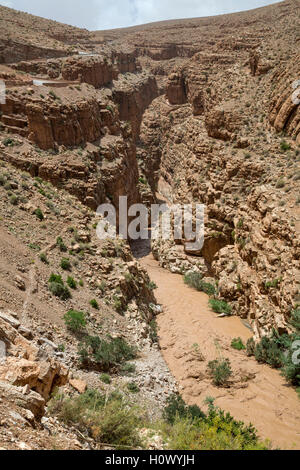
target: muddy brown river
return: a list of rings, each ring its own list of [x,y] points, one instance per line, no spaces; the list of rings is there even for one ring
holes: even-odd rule
[[[209,308],[207,295],[196,291],[185,285],[182,276],[173,274],[161,268],[151,254],[139,253],[140,261],[158,287],[155,293],[158,302],[163,306],[164,310],[158,317],[159,336],[162,353],[171,371],[178,383],[183,397],[188,404],[196,404],[205,409],[203,402],[208,396],[216,398],[216,405],[231,413],[235,418],[254,425],[257,429],[261,438],[270,439],[274,448],[289,449],[300,449],[300,401],[295,390],[289,386],[279,372],[265,365],[260,365],[252,358],[248,358],[245,353],[232,349],[231,342],[233,338],[240,337],[246,342],[252,335],[251,330],[237,317],[218,318]],[[222,356],[230,359],[233,372],[232,381],[229,388],[218,388],[213,385],[207,370],[207,362]]]

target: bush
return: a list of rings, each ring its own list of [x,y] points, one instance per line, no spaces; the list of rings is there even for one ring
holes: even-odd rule
[[[300,384],[300,363],[296,364],[295,360],[293,360],[293,356],[296,351],[292,349],[291,349],[288,354],[285,358],[283,367],[281,372],[282,374],[288,382],[295,386],[299,386]],[[298,363],[300,356],[300,355],[296,353],[296,358]],[[299,340],[300,342],[300,338],[299,336]],[[298,348],[299,350],[299,345]]]
[[[127,384],[127,387],[130,392],[134,394],[139,393],[140,391],[140,389],[136,383],[132,382],[131,382]]]
[[[67,252],[67,248],[63,241],[64,240],[60,237],[58,237],[56,243],[57,247],[59,248],[61,252]]]
[[[149,326],[150,326],[150,337],[153,342],[154,343],[158,343],[159,338],[158,333],[158,327],[156,319],[152,319]]]
[[[69,310],[64,316],[64,320],[66,325],[68,329],[75,333],[77,333],[81,331],[85,328],[87,323],[86,318],[86,314],[83,312],[73,310]]]
[[[42,210],[39,208],[37,208],[34,212],[34,213],[39,220],[42,221],[44,220],[44,216]]]
[[[280,146],[281,150],[285,152],[286,151],[290,150],[291,148],[291,147],[287,142],[283,140],[282,142],[281,140]]]
[[[234,338],[232,341],[231,346],[232,348],[240,351],[242,350],[246,350],[246,347],[243,342],[241,338],[240,337],[238,338]]]
[[[268,289],[277,289],[279,287],[281,280],[282,279],[274,279],[276,280],[266,282],[265,284],[265,288]]]
[[[164,409],[163,416],[166,421],[170,424],[174,424],[177,418],[183,419],[187,418],[192,420],[196,418],[200,418],[204,419],[206,416],[199,407],[195,405],[191,406],[187,405],[179,394],[173,394],[169,397],[168,397],[166,406]]]
[[[163,436],[168,444],[168,449],[175,450],[268,450],[268,444],[259,441],[255,428],[251,425],[245,425],[245,423],[237,421],[228,413],[215,406],[212,398],[208,400],[209,405],[208,414],[204,414],[197,406],[187,406],[180,396],[176,395],[172,395],[168,400],[163,416],[166,421],[166,425],[162,427]]]
[[[121,369],[121,373],[125,375],[129,374],[133,374],[136,370],[136,366],[135,365],[130,363],[125,363],[127,364],[122,365]]]
[[[299,330],[297,329],[298,321],[298,312],[297,310],[292,313],[291,323],[296,327],[296,332],[290,335],[286,334],[280,336],[274,329],[271,337],[263,337],[256,345],[253,340],[249,340],[247,346],[247,351],[248,355],[254,355],[256,359],[259,363],[265,363],[276,369],[281,369],[281,373],[289,383],[296,386],[300,386],[300,364],[295,364],[295,352],[297,356],[297,347],[293,346],[300,340]]]
[[[173,426],[168,426],[164,431],[163,436],[167,443],[167,448],[171,450],[187,451],[191,451],[200,450],[198,451],[215,450],[221,451],[228,450],[269,450],[268,444],[259,441],[255,430],[255,438],[249,442],[245,434],[246,425],[242,422],[240,427],[235,425],[235,421],[228,423],[218,416],[216,416],[215,421],[211,424],[201,420],[190,421],[189,419],[177,419]]]
[[[40,261],[43,262],[43,263],[48,265],[49,263],[49,262],[45,253],[41,253],[40,256]]]
[[[290,323],[292,327],[297,331],[295,332],[300,332],[300,308],[297,308],[297,309],[293,311],[291,315],[291,319]]]
[[[90,304],[92,307],[93,308],[97,310],[99,310],[99,305],[96,299],[92,299],[90,302]]]
[[[254,356],[255,352],[255,342],[253,338],[250,338],[247,342],[246,349],[248,358],[249,357]]]
[[[136,349],[128,344],[123,338],[112,338],[108,341],[101,339],[98,337],[87,336],[81,344],[78,352],[81,361],[83,365],[89,368],[99,368],[102,370],[107,371],[113,368],[119,368],[119,365],[125,362],[136,358]]]
[[[68,275],[67,282],[68,285],[71,289],[76,290],[77,288],[77,283],[73,277],[69,276]]]
[[[66,271],[70,271],[71,269],[71,263],[69,259],[67,258],[62,258],[60,265],[61,268]]]
[[[4,146],[8,147],[9,146],[13,146],[15,145],[15,141],[11,138],[5,138],[3,141]]]
[[[211,300],[210,298],[209,303],[212,309],[215,313],[230,315],[232,314],[232,309],[230,305],[226,302],[222,300],[212,299]]]
[[[60,275],[51,274],[51,275],[48,282],[48,286],[51,293],[62,300],[67,300],[71,298],[71,294],[68,288],[65,286],[63,281]]]
[[[156,282],[151,281],[148,285],[149,290],[156,290],[158,288],[156,284],[154,283]]]
[[[210,373],[212,376],[214,385],[218,386],[222,386],[227,385],[229,377],[231,377],[232,373],[230,361],[229,359],[219,359],[209,362],[208,366]]]
[[[277,343],[271,338],[263,337],[259,343],[255,346],[255,350],[254,355],[258,363],[265,363],[269,365],[274,368],[281,368],[283,364],[283,353],[281,349]]]
[[[18,205],[19,201],[19,200],[18,196],[13,194],[13,195],[10,196],[9,200],[11,204],[15,206]]]
[[[100,376],[100,380],[104,383],[108,385],[111,384],[111,377],[107,374],[103,374]]]
[[[49,409],[51,414],[56,416],[68,426],[76,426],[82,433],[87,434],[97,442],[110,445],[117,449],[139,448],[142,444],[138,431],[141,426],[142,420],[137,408],[130,406],[127,401],[118,394],[114,393],[108,397],[95,390],[89,390],[83,394],[74,398],[67,398],[64,396],[57,396],[52,399],[49,404]]]
[[[185,273],[184,280],[185,284],[189,285],[190,287],[194,288],[199,291],[204,292],[208,295],[212,296],[216,294],[216,289],[212,284],[204,282],[202,279],[202,275],[200,273],[196,272],[190,272],[186,274]]]
[[[276,184],[276,188],[279,189],[280,189],[284,188],[285,184],[284,178],[283,180],[282,178],[278,180]]]
[[[52,273],[49,279],[49,282],[53,282],[60,283],[62,286],[64,283],[64,282],[61,276],[62,275],[57,275],[53,273]]]

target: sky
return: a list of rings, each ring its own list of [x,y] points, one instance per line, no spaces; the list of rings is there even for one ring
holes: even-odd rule
[[[4,1],[0,0],[0,5],[4,5],[16,9],[83,28],[94,30],[110,29],[130,26],[163,20],[188,18],[192,17],[209,16],[252,9],[271,4],[278,3],[278,0],[157,0],[6,0]]]

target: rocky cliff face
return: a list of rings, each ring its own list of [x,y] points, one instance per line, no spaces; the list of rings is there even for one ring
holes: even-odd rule
[[[271,99],[270,106],[270,122],[277,132],[283,132],[292,137],[299,145],[300,141],[300,108],[299,106],[300,94],[299,90],[300,86],[300,56],[296,54],[293,58],[289,60],[287,64],[278,68],[274,74],[273,78],[274,88]]]
[[[127,195],[131,204],[139,201],[139,193],[137,188],[138,172],[134,146],[130,129],[120,122],[118,112],[110,91],[98,93],[92,86],[84,85],[55,90],[44,87],[45,96],[40,97],[40,88],[33,86],[23,95],[20,90],[9,94],[6,104],[1,106],[3,114],[2,121],[8,131],[14,132],[40,147],[39,152],[29,149],[21,156],[9,150],[7,158],[23,169],[29,170],[32,175],[39,176],[50,181],[56,185],[62,185],[71,193],[76,195],[91,208],[96,209],[108,196],[117,204],[120,195]],[[66,147],[76,148],[80,149],[67,151]]]
[[[158,90],[156,80],[154,76],[153,76],[146,73],[137,75],[129,74],[120,76],[118,80],[114,81],[113,92],[114,101],[118,104],[120,119],[131,124],[132,132],[134,140],[138,138],[140,131],[140,127],[143,115],[145,111],[152,102],[158,95]]]

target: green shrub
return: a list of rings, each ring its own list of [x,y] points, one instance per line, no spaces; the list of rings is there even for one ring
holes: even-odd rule
[[[152,319],[149,325],[150,327],[150,337],[153,342],[153,343],[157,343],[159,339],[158,332],[158,327],[156,319]]]
[[[69,276],[68,275],[67,282],[68,285],[71,289],[76,290],[77,288],[77,283],[73,277]]]
[[[291,348],[289,351],[287,356],[285,356],[284,360],[284,364],[281,371],[282,374],[288,382],[295,386],[300,386],[300,363],[297,364],[293,358],[293,356],[296,352],[296,355],[297,363],[300,358],[300,354],[298,353],[297,355],[296,351]],[[300,336],[298,340],[299,342],[300,340]],[[299,351],[299,347],[298,345],[298,349]]]
[[[115,296],[113,300],[114,300],[114,308],[118,313],[122,313],[122,310],[123,306],[121,300],[117,297]]]
[[[255,352],[255,342],[253,338],[250,338],[247,342],[246,349],[248,358],[249,357],[254,356]]]
[[[44,216],[42,210],[39,208],[37,208],[34,212],[34,213],[39,220],[42,221],[44,220]]]
[[[291,317],[290,323],[293,328],[298,332],[300,333],[300,308],[298,308],[292,312]]]
[[[67,258],[62,258],[60,265],[61,268],[66,271],[70,271],[71,269],[71,263],[69,259]]]
[[[276,184],[276,188],[279,189],[280,189],[284,188],[285,184],[284,178],[283,180],[282,178],[278,180]]]
[[[56,275],[52,273],[49,279],[48,284],[49,289],[51,293],[62,300],[67,300],[71,298],[71,294],[68,288],[65,286],[63,281],[60,275]]]
[[[259,363],[265,363],[269,365],[274,368],[281,368],[283,364],[283,356],[282,351],[278,344],[271,338],[263,337],[260,342],[256,345],[254,355],[256,359]]]
[[[90,304],[92,307],[93,308],[97,310],[99,310],[99,305],[96,299],[92,299],[90,302]]]
[[[298,313],[296,311],[292,313],[292,318],[291,322],[296,326],[296,333],[280,335],[274,329],[271,337],[263,337],[256,345],[253,340],[249,340],[247,346],[247,351],[248,355],[254,355],[258,362],[267,364],[276,369],[281,369],[281,374],[285,377],[287,381],[293,385],[298,386],[300,385],[300,364],[296,365],[294,358],[295,353],[297,350],[297,346],[295,350],[296,341],[300,341],[299,329],[297,329],[298,321]]]
[[[133,359],[136,358],[136,349],[128,344],[123,338],[112,338],[108,341],[101,339],[98,337],[86,336],[80,346],[78,353],[81,361],[84,366],[90,368],[95,368],[107,371],[113,368],[119,369],[120,364]]]
[[[230,315],[232,314],[232,309],[230,305],[226,302],[222,300],[212,299],[211,300],[210,298],[209,303],[212,309],[215,313]]]
[[[140,448],[142,444],[139,434],[139,430],[142,425],[142,418],[136,407],[130,406],[126,400],[116,393],[107,396],[95,390],[89,390],[82,395],[72,398],[68,398],[64,396],[57,396],[52,399],[49,404],[49,410],[51,414],[56,416],[68,426],[74,426],[99,443],[104,443],[117,449]]]
[[[291,149],[291,147],[287,142],[283,140],[282,142],[281,140],[280,146],[281,150],[285,152]]]
[[[204,414],[197,406],[188,406],[179,395],[171,395],[167,401],[163,414],[166,424],[162,426],[161,432],[167,443],[167,448],[173,450],[265,450],[269,449],[268,443],[260,442],[255,428],[240,421],[235,420],[230,414],[225,412],[219,408],[214,406],[214,399],[207,399],[208,407],[208,413]]]
[[[200,273],[196,272],[190,272],[184,275],[184,283],[195,289],[199,291],[204,292],[208,295],[211,296],[216,294],[216,288],[212,284],[204,282],[202,279],[202,275]]]
[[[125,363],[127,364],[123,364],[121,368],[121,373],[125,375],[130,374],[131,374],[135,373],[136,369],[136,367],[135,365],[130,363]]]
[[[140,391],[140,389],[136,383],[132,382],[131,382],[127,384],[127,387],[130,392],[134,394],[139,393]]]
[[[270,289],[272,288],[276,289],[278,288],[281,281],[281,279],[274,279],[276,280],[266,282],[265,285],[266,289]]]
[[[151,281],[148,285],[149,290],[156,290],[158,288],[156,284],[154,283],[156,282]]]
[[[232,341],[231,346],[232,348],[240,351],[241,350],[245,350],[246,348],[246,347],[243,342],[241,338],[240,337],[238,338],[234,338]]]
[[[228,381],[228,380],[232,375],[232,371],[230,361],[229,359],[219,359],[209,362],[208,366],[210,373],[213,378],[213,381],[214,385],[218,386],[222,386],[227,385]]]
[[[64,282],[61,276],[62,275],[57,275],[53,273],[52,273],[49,279],[49,282],[53,282],[60,283],[62,286],[64,283]]]
[[[8,147],[9,146],[13,146],[15,145],[15,141],[11,138],[5,138],[3,141],[4,146]]]
[[[206,416],[199,407],[195,405],[191,406],[187,405],[179,394],[173,394],[168,397],[166,406],[165,406],[163,414],[164,419],[170,424],[174,424],[177,418],[183,419],[187,418],[192,420],[196,418],[200,418],[204,419]]]
[[[87,322],[86,318],[86,314],[83,312],[73,310],[69,310],[64,316],[64,320],[66,325],[68,329],[75,333],[82,331],[86,326]]]
[[[108,385],[111,384],[111,377],[107,374],[101,374],[100,379],[102,382]]]
[[[18,205],[19,201],[19,200],[18,196],[13,194],[13,195],[10,196],[9,200],[11,204],[15,206]]]
[[[41,249],[41,248],[38,244],[32,243],[31,243],[28,245],[30,249],[36,251],[40,251]]]
[[[49,262],[45,253],[41,253],[40,256],[40,261],[47,265],[49,265]]]
[[[61,252],[67,252],[67,248],[61,237],[58,237],[56,243],[57,247],[59,248]]]

